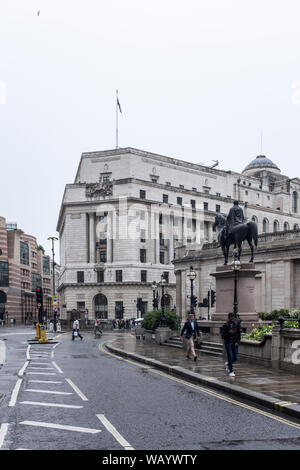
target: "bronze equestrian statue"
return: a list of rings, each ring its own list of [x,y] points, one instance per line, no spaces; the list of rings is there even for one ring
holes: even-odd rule
[[[240,259],[243,241],[247,240],[251,250],[251,256],[250,263],[254,262],[254,244],[257,248],[258,234],[257,224],[254,221],[246,222],[244,216],[242,208],[239,205],[238,201],[236,200],[233,207],[230,210],[227,219],[219,213],[216,214],[215,221],[213,225],[213,231],[218,230],[218,241],[222,249],[224,257],[224,265],[228,265],[228,258],[229,248],[231,244],[234,244],[234,249],[238,248],[238,259]]]

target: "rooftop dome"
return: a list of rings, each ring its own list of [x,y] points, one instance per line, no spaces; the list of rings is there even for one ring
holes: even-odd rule
[[[253,174],[260,170],[267,169],[275,173],[280,173],[280,170],[277,165],[270,160],[270,159],[263,155],[259,155],[253,160],[249,163],[243,171],[243,174]]]

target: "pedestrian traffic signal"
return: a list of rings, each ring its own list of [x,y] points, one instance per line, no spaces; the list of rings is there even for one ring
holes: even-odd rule
[[[215,291],[211,289],[211,307],[213,307],[216,301],[216,291]]]

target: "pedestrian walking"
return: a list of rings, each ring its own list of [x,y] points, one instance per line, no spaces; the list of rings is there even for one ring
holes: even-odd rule
[[[226,369],[230,377],[234,377],[235,375],[233,368],[233,363],[237,362],[238,356],[238,348],[241,338],[240,323],[237,319],[234,313],[230,312],[228,315],[228,320],[222,327],[221,333],[224,343],[225,348],[227,355],[227,361],[225,364]]]
[[[182,338],[185,331],[186,331],[186,338],[188,342],[187,355],[188,360],[190,357],[191,353],[196,363],[197,357],[194,347],[194,340],[201,337],[200,336],[199,327],[198,328],[197,320],[195,320],[195,315],[193,314],[189,314],[189,318],[185,323],[181,331],[180,337]]]
[[[79,330],[79,322],[77,318],[76,317],[73,323],[73,329],[72,340],[74,340],[77,336],[81,338],[82,341],[83,337],[80,335]]]

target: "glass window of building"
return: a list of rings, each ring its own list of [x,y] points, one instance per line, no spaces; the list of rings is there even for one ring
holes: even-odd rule
[[[182,197],[177,197],[177,203],[178,205],[182,205]]]
[[[168,195],[167,194],[163,194],[163,203],[168,203]]]
[[[0,262],[0,286],[3,287],[8,287],[9,285],[9,269],[8,262]]]
[[[140,262],[142,263],[146,263],[146,249],[140,249]]]
[[[122,270],[116,270],[116,282],[122,282],[123,278],[122,280]]]
[[[204,210],[208,210],[208,202],[204,202],[203,204],[204,206]]]
[[[165,254],[162,250],[160,253],[160,264],[165,264]]]
[[[50,258],[46,256],[43,256],[43,274],[51,275],[50,274]]]
[[[141,282],[147,282],[147,271],[145,270],[141,270]]]
[[[84,271],[77,271],[77,283],[84,283]]]
[[[140,190],[140,199],[146,199],[146,191],[144,190]]]
[[[31,283],[32,291],[35,292],[37,288],[42,288],[42,279],[40,274],[35,273],[31,273]]]
[[[104,282],[104,271],[102,270],[98,271],[97,272],[97,282],[100,283]]]
[[[27,243],[20,241],[20,263],[22,264],[29,265],[29,247]]]

